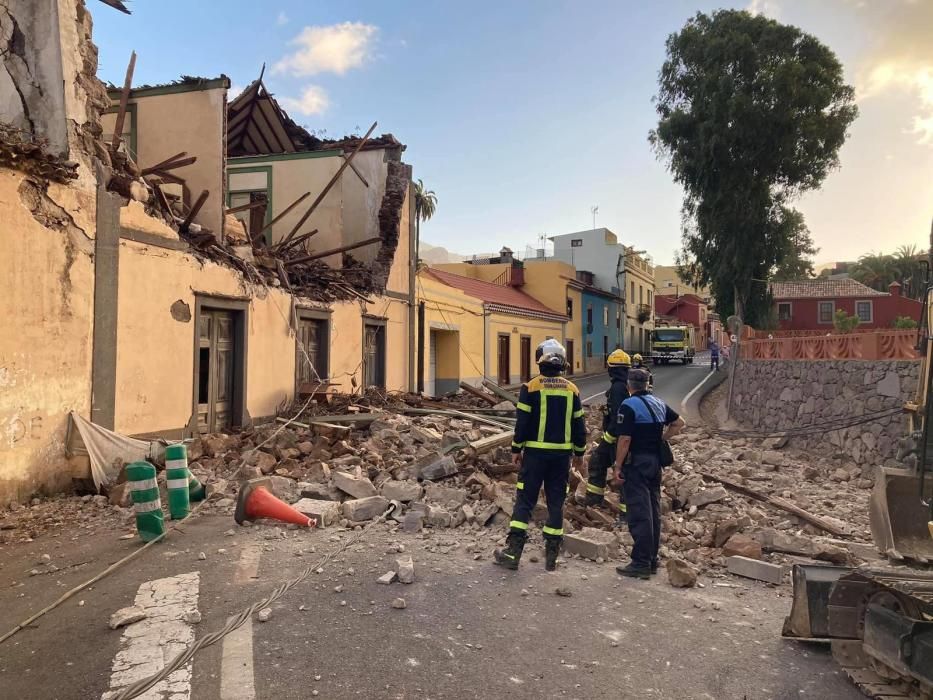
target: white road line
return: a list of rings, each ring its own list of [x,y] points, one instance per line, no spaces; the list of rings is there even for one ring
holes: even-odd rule
[[[681,403],[681,408],[684,409],[687,403],[691,398],[706,382],[710,377],[714,375],[714,371],[710,371],[684,398]]]
[[[604,395],[605,391],[601,391],[591,396],[584,399],[583,399],[582,403],[584,404],[588,403],[591,400],[600,396]]]
[[[221,700],[255,700],[256,696],[254,682],[253,659],[253,641],[252,620],[248,619],[245,624],[232,632],[224,638],[222,652],[220,694]]]
[[[197,610],[199,587],[199,572],[193,572],[146,582],[139,587],[133,604],[146,612],[147,618],[126,627],[121,638],[121,648],[114,659],[108,692],[102,696],[102,700],[109,700],[122,688],[156,673],[195,640],[194,627],[185,621],[186,614]],[[142,700],[190,700],[191,694],[192,662],[176,671],[138,698]]]
[[[260,550],[258,546],[248,546],[243,549],[236,569],[235,578],[235,583],[248,583],[258,579],[258,572],[260,556]]]

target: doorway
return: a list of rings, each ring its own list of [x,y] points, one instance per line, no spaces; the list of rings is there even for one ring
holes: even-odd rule
[[[510,336],[506,334],[498,334],[497,356],[498,364],[497,381],[500,386],[504,386],[510,384]]]
[[[521,382],[529,382],[531,378],[531,336],[520,336],[520,359],[521,365],[520,369],[521,373]]]
[[[364,375],[364,387],[385,388],[386,358],[386,331],[384,322],[365,322],[364,327],[363,369]]]
[[[199,329],[197,367],[197,402],[198,432],[203,433],[223,432],[231,427],[233,410],[235,346],[234,313],[230,311],[211,309],[202,309],[199,319]]]
[[[296,337],[296,377],[299,393],[309,393],[321,383],[326,381],[329,375],[328,360],[328,348],[329,344],[328,321],[324,319],[299,316]]]

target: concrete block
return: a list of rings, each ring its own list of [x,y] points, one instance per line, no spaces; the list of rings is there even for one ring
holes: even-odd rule
[[[443,456],[434,454],[420,470],[420,478],[425,480],[432,481],[457,473],[459,468],[452,456],[448,455]]]
[[[779,584],[783,582],[784,570],[781,566],[740,556],[731,556],[726,559],[727,569],[731,573],[741,576],[774,584]]]
[[[613,553],[617,553],[618,543],[613,533],[591,528],[584,528],[578,533],[569,534],[564,536],[564,550],[568,553],[572,553],[585,558],[594,560],[599,558],[606,559]]]
[[[378,495],[375,487],[369,479],[342,472],[332,472],[332,478],[333,484],[342,491],[357,499],[362,499]]]
[[[343,503],[343,513],[346,518],[358,522],[365,521],[373,519],[385,512],[389,505],[389,500],[381,496],[373,496],[365,498],[350,500]]]
[[[422,496],[423,490],[421,485],[417,482],[413,481],[407,481],[389,480],[384,483],[381,488],[381,494],[386,498],[390,500],[396,500],[403,502],[418,501]]]
[[[414,582],[415,578],[413,559],[410,555],[398,558],[396,561],[396,571],[398,575],[398,580],[404,584],[410,584]]]
[[[303,498],[297,502],[292,506],[297,510],[308,517],[316,519],[319,527],[324,527],[332,525],[338,521],[340,517],[339,503],[333,501],[319,500],[307,498]]]
[[[687,501],[690,506],[702,507],[725,499],[729,494],[723,486],[714,486],[692,494]]]

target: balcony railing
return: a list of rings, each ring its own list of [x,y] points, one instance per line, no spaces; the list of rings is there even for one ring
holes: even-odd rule
[[[918,337],[918,330],[876,330],[878,331],[830,335],[785,337],[769,339],[748,340],[741,343],[741,358],[747,360],[842,360],[846,359],[861,360],[904,360],[917,359],[918,355],[915,348]]]
[[[646,304],[637,304],[636,307],[636,317],[639,323],[644,323],[648,322],[651,318],[652,311],[650,306]]]

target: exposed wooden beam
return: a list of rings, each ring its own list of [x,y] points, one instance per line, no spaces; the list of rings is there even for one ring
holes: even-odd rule
[[[326,196],[339,179],[345,169],[352,164],[352,161],[368,140],[370,136],[377,126],[377,122],[374,122],[349,157],[345,158],[337,171],[295,226],[283,240],[283,244],[290,241]]]
[[[266,201],[258,201],[254,202],[227,209],[225,210],[225,214],[232,214],[263,206],[269,203]]]
[[[356,166],[356,165],[351,162],[350,161],[349,166],[358,177],[365,187],[369,188],[369,183]],[[347,161],[348,156],[344,152],[341,157]]]
[[[210,194],[208,190],[203,190],[189,211],[180,227],[180,231],[187,231],[191,223],[202,207],[208,198]]]
[[[260,236],[268,230],[295,208],[300,203],[310,196],[310,192],[306,192],[298,198],[270,221],[262,227],[252,239],[254,243],[258,240]]]
[[[184,158],[188,153],[183,151],[176,154],[164,160],[149,166],[149,169],[157,169],[167,164],[179,159]]]
[[[309,239],[318,232],[318,228],[296,237],[294,239],[283,246],[281,245],[276,247],[276,252],[281,255],[288,250],[297,246]]]
[[[290,260],[284,263],[287,266],[313,261],[326,257],[337,254],[360,248],[384,240],[380,237],[375,237],[351,244],[350,244],[333,249]]]
[[[132,50],[125,77],[125,81],[121,93],[119,106],[116,119],[111,147],[114,152],[118,149],[122,140],[122,135],[128,103],[136,61],[136,53]]]
[[[161,164],[144,169],[140,172],[144,176],[157,171],[161,172],[165,172],[187,166],[193,164],[198,158],[193,156],[192,157],[184,158],[180,160]]]

